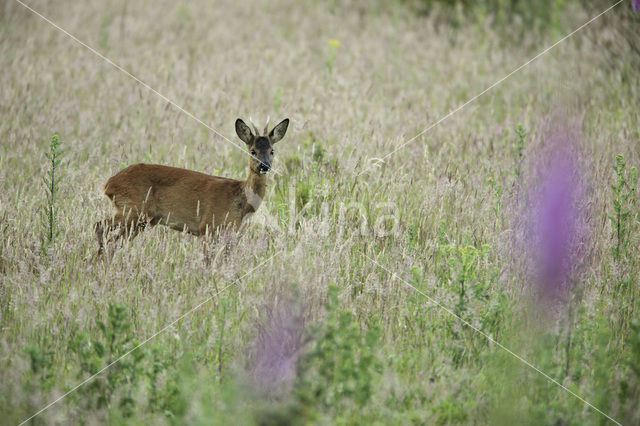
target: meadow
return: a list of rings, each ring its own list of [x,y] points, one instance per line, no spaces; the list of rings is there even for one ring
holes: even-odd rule
[[[637,186],[640,157],[640,95],[638,14],[627,0],[462,108],[447,115],[612,4],[535,1],[506,15],[463,2],[381,1],[105,1],[69,2],[33,0],[28,5],[157,91],[153,92],[13,0],[0,4],[0,424],[65,424],[459,424],[638,424],[640,420],[640,214]],[[233,126],[237,117],[256,121],[292,119],[286,137],[276,145],[276,159],[264,202],[245,229],[206,239],[156,226],[99,259],[92,225],[112,213],[101,187],[118,170],[139,162],[165,164],[245,180],[248,158]],[[538,16],[535,7],[547,3],[563,5],[551,16]]]

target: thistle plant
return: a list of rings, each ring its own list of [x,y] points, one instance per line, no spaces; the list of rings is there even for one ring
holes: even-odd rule
[[[616,163],[613,168],[616,174],[616,183],[610,186],[614,192],[613,201],[613,212],[609,217],[614,229],[616,244],[612,249],[612,253],[615,259],[619,259],[623,251],[628,247],[629,241],[629,230],[630,222],[629,218],[632,212],[632,207],[635,202],[635,191],[638,179],[638,172],[636,167],[631,167],[628,174],[625,171],[626,163],[624,158],[620,153],[616,157]]]
[[[50,141],[49,152],[45,153],[46,158],[48,159],[49,169],[43,180],[45,185],[46,197],[46,203],[42,212],[42,232],[41,239],[43,252],[46,252],[48,248],[54,243],[59,234],[57,219],[57,206],[56,204],[60,181],[62,177],[60,170],[61,159],[62,155],[61,142],[58,134],[55,134]]]

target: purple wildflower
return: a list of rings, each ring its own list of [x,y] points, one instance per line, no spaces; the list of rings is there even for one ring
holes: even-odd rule
[[[584,161],[579,155],[581,136],[579,123],[568,120],[561,114],[557,114],[547,122],[544,141],[534,158],[532,182],[534,188],[525,202],[528,213],[524,218],[526,225],[524,247],[533,262],[528,265],[535,281],[538,295],[548,302],[566,302],[573,284],[578,280],[577,274],[582,265],[588,261],[588,251],[590,213],[586,180],[583,171],[589,168],[579,164]]]
[[[513,217],[513,229],[508,246],[515,275],[525,271],[534,287],[524,291],[534,296],[533,301],[538,309],[544,307],[536,302],[544,301],[551,307],[567,301],[569,292],[579,279],[578,273],[593,255],[593,249],[590,245],[590,222],[592,217],[588,194],[588,181],[583,170],[588,170],[588,158],[580,155],[581,134],[580,123],[566,118],[562,113],[557,113],[545,122],[542,129],[544,136],[540,144],[530,144],[524,157],[524,168],[518,188],[506,202],[513,205],[508,209],[517,212]]]
[[[537,207],[537,258],[538,280],[542,294],[547,297],[556,298],[563,295],[568,289],[576,240],[576,212],[574,208],[578,183],[574,179],[575,174],[574,159],[571,151],[566,145],[566,135],[554,135],[559,139],[553,141],[551,156],[542,185]]]
[[[632,4],[632,7],[633,11],[637,11],[640,10],[640,0],[634,0]]]
[[[299,308],[296,304],[280,300],[277,306],[266,306],[266,318],[257,324],[258,333],[253,343],[253,361],[250,370],[250,376],[254,384],[260,392],[271,395],[283,394],[292,384],[295,377],[296,367],[300,349],[302,345],[304,332],[304,320]]]

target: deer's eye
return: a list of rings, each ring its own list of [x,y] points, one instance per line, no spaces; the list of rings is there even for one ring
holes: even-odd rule
[[[256,152],[253,148],[251,151],[251,155],[255,156],[256,154]]]
[[[271,155],[274,155],[274,151],[272,148],[271,153]]]

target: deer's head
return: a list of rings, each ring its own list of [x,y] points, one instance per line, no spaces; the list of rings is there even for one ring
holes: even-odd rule
[[[278,124],[270,131],[268,129],[268,121],[261,135],[256,126],[252,122],[253,128],[253,132],[244,121],[238,118],[235,123],[235,127],[238,137],[246,143],[252,158],[250,165],[252,171],[259,174],[265,174],[270,171],[274,153],[273,146],[285,136],[289,123],[289,119],[284,120]]]

